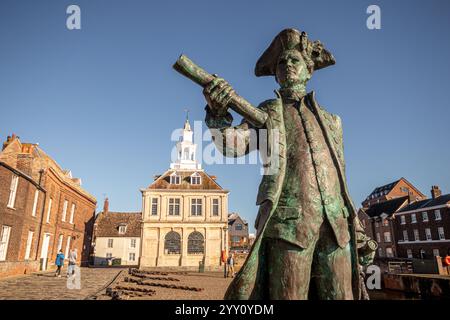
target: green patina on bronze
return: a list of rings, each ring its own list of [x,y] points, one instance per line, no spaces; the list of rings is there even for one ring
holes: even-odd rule
[[[226,292],[225,299],[368,299],[361,272],[363,267],[372,262],[377,243],[367,237],[356,215],[356,211],[349,195],[345,177],[342,126],[340,118],[328,112],[318,105],[314,92],[306,94],[306,84],[314,71],[334,64],[335,60],[319,41],[311,42],[305,33],[292,29],[287,29],[278,34],[256,64],[255,72],[257,76],[275,76],[280,88],[275,99],[265,101],[256,108],[237,94],[225,80],[209,74],[182,55],[173,68],[205,88],[203,92],[208,103],[206,121],[209,128],[221,130],[222,138],[214,140],[218,149],[226,156],[239,157],[266,143],[269,154],[277,151],[278,157],[271,165],[276,165],[275,171],[263,176],[258,192],[257,203],[260,207],[255,224],[258,234],[249,256]],[[267,140],[251,145],[249,131],[267,130]],[[233,118],[228,107],[245,117],[240,125],[232,127]],[[228,143],[236,140],[241,143],[237,145]],[[278,138],[274,146],[273,138],[276,134]]]

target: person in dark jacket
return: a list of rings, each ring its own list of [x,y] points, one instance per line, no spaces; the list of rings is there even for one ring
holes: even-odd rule
[[[65,256],[64,255],[62,251],[63,250],[59,250],[58,254],[57,254],[55,263],[57,267],[57,269],[55,275],[56,276],[61,277],[61,269],[64,263]]]

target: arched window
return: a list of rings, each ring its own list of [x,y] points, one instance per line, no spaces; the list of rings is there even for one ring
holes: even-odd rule
[[[203,235],[199,232],[196,231],[191,233],[188,237],[188,254],[203,254],[204,252],[204,239]]]
[[[168,232],[165,237],[164,252],[167,254],[180,254],[181,252],[181,239],[180,235],[176,232],[172,231]]]

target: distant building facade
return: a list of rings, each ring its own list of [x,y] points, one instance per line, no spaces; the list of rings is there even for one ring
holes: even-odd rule
[[[141,227],[142,217],[141,212],[110,212],[108,199],[106,198],[103,211],[97,214],[94,226],[93,247],[94,265],[110,265],[115,264],[129,266],[135,266],[139,265],[139,260],[141,237]]]
[[[248,223],[240,217],[238,213],[230,213],[228,217],[228,223],[229,243],[229,247],[231,251],[236,250],[249,249],[250,245],[249,240],[249,234]]]
[[[143,207],[142,239],[140,267],[169,267],[198,268],[203,265],[207,269],[220,269],[222,264],[221,257],[223,251],[227,252],[227,241],[228,191],[223,189],[216,181],[215,177],[207,174],[196,160],[195,155],[196,146],[193,142],[193,133],[187,119],[183,129],[183,137],[177,144],[177,159],[164,174],[157,177],[149,187],[141,190]]]
[[[46,190],[29,176],[20,171],[0,161],[0,278],[13,275],[24,274],[39,270],[40,262],[38,251],[38,239],[41,232],[41,222],[44,211],[43,210]]]
[[[433,186],[431,190],[432,198],[415,202],[408,205],[399,210],[396,214],[397,233],[398,245],[398,256],[406,258],[432,259],[434,255],[444,257],[450,254],[450,194],[442,195],[439,187]]]
[[[380,258],[385,257],[397,257],[397,245],[396,220],[395,213],[400,209],[408,204],[409,198],[407,197],[400,197],[394,199],[386,200],[382,202],[374,204],[368,208],[361,208],[358,212],[358,216],[366,231],[366,234],[371,238],[377,241],[378,245],[376,256]]]
[[[388,184],[381,186],[375,188],[367,197],[362,203],[362,208],[367,208],[374,204],[382,202],[388,200],[392,199],[411,195],[411,197],[415,200],[425,199],[427,197],[418,190],[418,189],[407,180],[403,177],[398,180]]]
[[[394,257],[399,258],[432,259],[435,255],[444,257],[450,254],[450,194],[443,195],[438,186],[431,186],[431,198],[427,199],[423,194],[408,182],[409,195],[397,197],[402,192],[392,192],[392,190],[405,186],[406,179],[402,178],[396,182],[385,186],[376,188],[375,191],[387,193],[377,199],[369,196],[363,203],[370,206],[359,209],[358,216],[367,234],[378,242],[379,246],[376,254],[376,258],[387,258]],[[376,199],[376,202],[368,203],[367,199]],[[389,194],[390,199],[382,198]]]
[[[1,231],[2,247],[17,246],[21,247],[17,254],[19,261],[28,256],[28,248],[30,248],[30,256],[39,260],[39,270],[46,270],[54,267],[54,262],[57,253],[60,249],[67,254],[71,248],[76,248],[78,252],[78,263],[82,265],[88,265],[91,244],[96,203],[96,199],[81,187],[81,179],[73,178],[70,171],[64,170],[36,144],[28,143],[22,143],[17,136],[13,135],[4,143],[0,155],[0,162],[15,170],[15,174],[18,178],[13,175],[2,180],[2,185],[9,184],[8,201],[16,194],[17,206],[22,206],[20,210],[24,210],[24,218],[29,220],[30,224],[23,224],[22,229],[14,228],[6,222],[1,224]],[[0,218],[5,212],[5,216],[19,214],[17,209],[8,205],[0,207]],[[13,259],[16,255],[17,250],[12,249],[7,257]],[[21,239],[19,244],[13,244],[13,239]],[[34,266],[30,271],[36,271]],[[23,200],[27,204],[20,204]],[[27,188],[26,193],[23,188]],[[6,244],[4,240],[9,240]]]

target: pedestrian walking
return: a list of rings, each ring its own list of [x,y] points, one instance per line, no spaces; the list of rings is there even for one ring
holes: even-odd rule
[[[227,264],[228,270],[227,277],[229,277],[231,273],[231,277],[234,278],[235,273],[234,270],[234,266],[235,262],[234,259],[234,255],[235,254],[231,253],[227,260]]]
[[[64,263],[65,256],[64,255],[62,251],[63,250],[59,250],[59,251],[56,257],[55,264],[57,267],[57,269],[54,276],[61,277],[61,268],[63,267]]]
[[[68,277],[73,275],[75,273],[75,269],[77,258],[77,249],[72,248],[70,251],[68,259],[69,261],[68,266],[68,270],[67,275]]]

